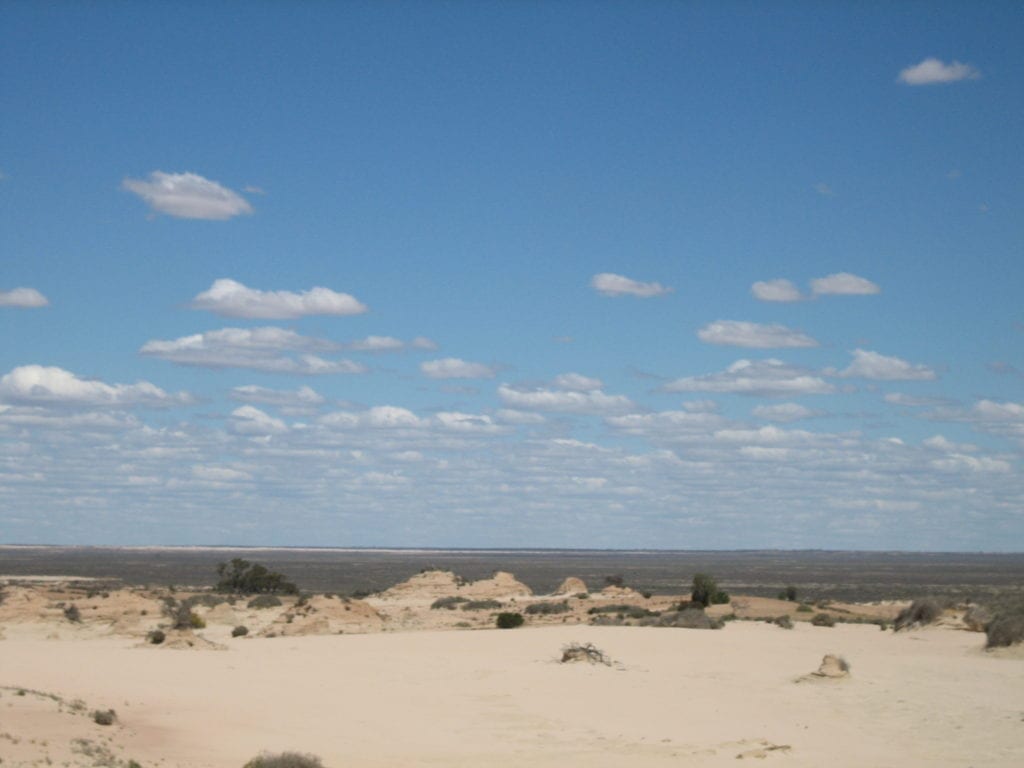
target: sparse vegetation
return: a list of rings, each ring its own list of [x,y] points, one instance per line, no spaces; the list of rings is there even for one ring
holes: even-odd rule
[[[1006,647],[1024,642],[1024,599],[1018,597],[998,604],[993,609],[994,613],[993,617],[986,626],[986,648]]]
[[[495,621],[497,628],[502,629],[513,629],[523,625],[525,620],[521,613],[515,612],[503,612],[498,614]]]
[[[112,725],[117,719],[116,713],[112,708],[107,710],[96,710],[92,712],[92,718],[95,723],[99,725],[108,726]]]
[[[273,594],[263,594],[248,600],[247,607],[251,609],[264,609],[281,606],[283,604],[280,598]]]
[[[797,588],[792,585],[788,585],[778,594],[778,599],[793,602],[797,601]]]
[[[565,613],[569,612],[570,608],[566,600],[558,602],[539,602],[528,605],[525,609],[525,613],[529,615],[549,615]]]
[[[239,594],[296,594],[298,590],[295,584],[286,580],[282,574],[270,571],[262,565],[252,563],[241,558],[234,558],[228,563],[221,562],[217,567],[219,580],[216,586],[217,591]]]
[[[243,625],[240,625],[233,628],[232,633],[231,632],[232,637],[239,637],[246,636],[249,631],[247,627]]]
[[[462,606],[462,610],[468,611],[471,610],[491,610],[500,609],[503,604],[499,601],[492,599],[484,599],[480,600],[474,600],[465,602]]]
[[[623,588],[625,583],[623,574],[613,574],[605,577],[604,581],[606,586]]]
[[[206,627],[206,622],[202,617],[192,611],[189,615],[189,624],[192,629],[201,629]]]
[[[161,644],[165,641],[166,637],[165,633],[161,630],[157,629],[148,633],[147,637],[147,641],[151,644],[157,645]]]
[[[925,626],[934,622],[942,615],[942,606],[934,599],[929,598],[914,601],[911,605],[900,612],[894,621],[894,630],[898,631],[909,628]]]
[[[588,610],[588,615],[611,614],[615,614],[621,619],[638,619],[660,615],[659,613],[640,606],[625,604],[611,604],[595,606]]]
[[[430,608],[435,610],[440,609],[454,610],[457,605],[470,602],[467,598],[460,596],[447,596],[436,599],[431,605]]]
[[[822,627],[834,627],[836,622],[834,617],[827,613],[817,613],[811,620],[811,625]]]
[[[79,608],[73,603],[64,608],[63,612],[65,617],[69,622],[76,623],[81,623],[81,616]]]
[[[794,626],[792,621],[789,615],[783,615],[776,617],[773,621],[774,624],[784,629],[791,630]]]
[[[606,665],[610,665],[611,661],[605,654],[605,653],[590,643],[583,644],[577,643],[572,643],[562,648],[562,652],[561,663],[566,663],[583,661],[589,663],[597,663]]]
[[[313,755],[294,752],[286,752],[275,755],[265,753],[247,762],[243,768],[324,768],[320,758]]]
[[[805,603],[801,603],[796,610],[799,613],[808,613],[813,612],[813,608],[809,604]]]

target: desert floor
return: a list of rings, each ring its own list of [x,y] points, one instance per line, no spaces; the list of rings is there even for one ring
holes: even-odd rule
[[[765,623],[734,622],[717,631],[641,627],[551,626],[502,631],[431,631],[240,638],[223,651],[155,647],[125,636],[59,639],[10,632],[0,646],[0,750],[4,765],[123,765],[238,768],[261,751],[295,750],[319,755],[328,768],[383,766],[734,766],[737,758],[793,766],[1024,766],[1024,658],[983,652],[983,634],[938,627],[894,634],[866,624],[822,628],[803,623],[788,631]],[[559,664],[561,647],[573,641],[594,643],[613,659],[613,665]],[[853,672],[845,679],[806,678],[829,652],[848,659]],[[115,708],[119,722],[107,728],[93,723],[89,710]]]

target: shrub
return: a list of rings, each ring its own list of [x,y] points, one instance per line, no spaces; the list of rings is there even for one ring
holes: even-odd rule
[[[232,633],[231,632],[232,637],[239,637],[246,636],[249,630],[245,625],[240,625],[233,628]]]
[[[784,588],[778,595],[778,599],[782,600],[786,600],[791,602],[795,602],[797,598],[797,590],[795,586],[789,585]]]
[[[996,607],[993,618],[988,623],[986,627],[987,642],[985,646],[989,648],[1010,646],[1024,641],[1024,601],[1015,600]]]
[[[92,714],[93,721],[99,725],[108,726],[113,724],[117,720],[116,712],[112,709],[107,710],[95,710]]]
[[[692,629],[720,629],[724,626],[723,622],[715,619],[707,615],[702,606],[692,606],[676,611],[666,612],[659,615],[654,615],[641,620],[641,626],[653,626]]]
[[[320,758],[313,755],[293,752],[286,752],[275,755],[265,753],[247,762],[243,768],[323,768]]]
[[[572,643],[563,647],[562,652],[561,663],[584,661],[591,663],[598,663],[606,665],[610,665],[611,661],[603,652],[590,643],[583,644],[577,643]]]
[[[813,612],[813,608],[809,605],[805,603],[802,603],[797,607],[796,611],[800,613],[808,613]]]
[[[539,602],[528,605],[525,609],[525,613],[529,615],[548,615],[565,613],[570,610],[568,603],[565,600],[560,602]]]
[[[722,590],[718,590],[711,596],[711,604],[726,604],[730,603],[731,599],[729,594]]]
[[[625,582],[623,575],[619,574],[606,576],[604,580],[606,585],[606,586],[610,586],[622,588]]]
[[[81,623],[81,618],[80,611],[76,605],[72,604],[64,608],[63,612],[66,619],[71,622],[76,623]]]
[[[817,613],[811,620],[812,625],[824,627],[834,627],[835,623],[835,619],[830,614],[824,613]]]
[[[276,595],[270,594],[264,594],[253,598],[247,603],[247,607],[253,609],[264,609],[281,606],[283,602]]]
[[[204,619],[194,612],[189,614],[189,624],[192,629],[201,629],[206,627],[206,623]]]
[[[493,599],[483,599],[481,600],[466,601],[462,606],[462,610],[490,610],[502,608],[502,603]]]
[[[156,645],[162,644],[165,640],[166,636],[164,632],[158,629],[152,631],[147,635],[147,639],[149,643]]]
[[[216,586],[217,591],[241,594],[272,594],[276,593],[295,594],[299,591],[295,584],[286,580],[282,574],[270,571],[263,566],[240,558],[233,558],[230,563],[220,563],[217,568],[219,580]]]
[[[588,610],[588,614],[592,615],[613,613],[618,614],[620,618],[625,618],[636,619],[659,615],[659,613],[640,606],[625,604],[611,604],[596,606]]]
[[[773,623],[781,628],[790,630],[793,629],[793,623],[791,619],[788,615],[782,615],[774,619]]]
[[[459,596],[447,596],[436,599],[431,605],[431,609],[441,609],[454,610],[457,605],[469,602],[467,598]]]
[[[706,607],[714,602],[713,598],[719,593],[717,582],[709,574],[697,573],[693,578],[691,597],[692,602],[701,606]]]
[[[500,629],[514,629],[524,624],[524,617],[519,612],[502,612],[497,615],[496,620],[496,626]]]
[[[908,607],[899,612],[894,622],[894,630],[898,631],[916,626],[924,626],[937,620],[942,614],[942,607],[936,600],[930,599],[916,600]]]
[[[966,611],[963,618],[965,625],[972,631],[985,631],[993,617],[992,613],[987,607],[979,605],[971,605]]]

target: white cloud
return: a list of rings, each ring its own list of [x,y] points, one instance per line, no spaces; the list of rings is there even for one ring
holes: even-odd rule
[[[636,409],[630,398],[620,395],[609,395],[599,390],[595,390],[586,392],[542,389],[524,390],[501,384],[498,389],[499,396],[505,404],[517,409],[586,414],[607,414],[627,412]]]
[[[8,291],[0,291],[0,307],[25,308],[38,308],[48,306],[50,301],[40,292],[33,288],[19,287]]]
[[[227,467],[200,465],[194,465],[191,469],[191,473],[194,478],[198,480],[215,483],[228,483],[238,481],[243,481],[252,480],[252,476],[248,473]]]
[[[289,408],[294,407],[313,407],[325,403],[325,398],[308,386],[303,386],[294,391],[288,390],[279,390],[253,385],[245,385],[233,388],[230,393],[231,400]]]
[[[369,309],[352,296],[322,287],[316,287],[300,293],[288,291],[264,291],[250,288],[232,279],[223,278],[214,281],[209,289],[197,295],[188,306],[193,309],[210,311],[222,316],[252,319],[291,319],[311,315],[323,315],[346,316],[364,313]]]
[[[353,429],[364,427],[377,429],[420,428],[427,426],[427,422],[416,415],[410,410],[395,406],[376,406],[362,412],[341,411],[325,415],[318,421],[323,425],[334,428],[347,429]]]
[[[525,425],[541,424],[546,422],[545,417],[537,413],[512,409],[499,409],[495,415],[500,421],[508,424]]]
[[[854,377],[875,380],[895,381],[900,380],[933,380],[937,378],[936,372],[927,366],[920,364],[913,364],[897,357],[886,356],[876,352],[862,349],[857,349],[852,352],[853,361],[847,368],[837,373],[830,369],[826,373],[846,378]]]
[[[397,351],[405,348],[405,343],[397,338],[385,336],[370,335],[363,339],[350,343],[347,347],[355,351],[365,351],[376,352]]]
[[[259,436],[283,434],[288,431],[288,427],[283,420],[272,417],[254,406],[246,405],[233,411],[231,417],[230,430],[236,434],[250,436]]]
[[[598,390],[603,387],[603,383],[600,379],[589,377],[576,373],[567,373],[559,375],[554,379],[553,384],[558,389],[587,392],[586,391]]]
[[[147,381],[140,381],[134,384],[108,384],[100,381],[80,378],[73,373],[58,367],[28,365],[15,368],[0,379],[0,402],[29,405],[54,406],[124,407],[139,405],[153,407],[166,407],[189,404],[194,400],[191,395],[183,392],[171,394]]]
[[[427,350],[434,350],[438,349],[438,344],[429,338],[420,336],[415,338],[410,342],[410,346],[416,349]]]
[[[810,371],[790,365],[776,359],[753,361],[742,359],[732,364],[723,372],[693,377],[681,378],[664,385],[663,390],[670,392],[716,392],[763,396],[777,396],[819,394],[828,394],[836,391],[834,386]]]
[[[888,393],[884,395],[884,400],[891,404],[909,407],[931,407],[951,404],[950,400],[946,398],[933,396],[923,396],[911,395],[904,393]]]
[[[755,282],[751,287],[751,292],[755,298],[762,301],[779,302],[797,302],[803,298],[799,290],[790,280],[781,278],[765,281]]]
[[[765,349],[770,348],[798,348],[818,346],[818,341],[803,333],[780,324],[760,324],[742,321],[718,320],[707,325],[699,330],[697,334],[701,341],[713,344]]]
[[[590,282],[591,287],[603,295],[613,297],[628,295],[640,298],[648,298],[671,293],[674,289],[655,282],[641,282],[619,275],[611,273],[601,273],[593,276]]]
[[[123,187],[141,197],[153,210],[179,218],[213,220],[225,220],[240,215],[253,213],[250,204],[234,191],[194,173],[166,173],[154,170],[147,180],[126,178],[123,182]]]
[[[867,279],[850,273],[843,272],[833,274],[820,278],[814,278],[810,282],[813,295],[869,295],[881,293],[879,286]]]
[[[955,60],[947,65],[937,58],[929,57],[917,64],[906,68],[901,71],[898,79],[905,84],[913,86],[941,84],[980,78],[981,74],[975,67]]]
[[[815,417],[821,415],[820,411],[813,410],[797,403],[784,403],[775,405],[763,405],[755,407],[752,412],[755,417],[771,421],[786,423]]]
[[[470,379],[493,378],[496,372],[493,367],[480,363],[469,362],[456,358],[444,358],[436,360],[422,362],[419,367],[422,373],[429,378],[436,379]]]
[[[934,468],[946,472],[973,472],[996,473],[1009,473],[1012,469],[1011,463],[1003,459],[987,457],[977,457],[964,454],[953,453],[941,459],[935,459],[929,463]]]
[[[215,368],[242,368],[267,372],[312,375],[343,373],[366,373],[366,366],[347,360],[326,360],[312,353],[336,350],[337,345],[326,340],[306,337],[292,331],[274,327],[263,327],[254,329],[228,328],[196,334],[172,340],[152,340],[145,343],[140,350],[140,354],[156,357],[182,365]],[[289,355],[289,351],[302,354]]]
[[[436,423],[444,429],[458,432],[479,433],[497,433],[507,431],[506,427],[496,424],[490,416],[457,412],[438,412],[434,418]]]

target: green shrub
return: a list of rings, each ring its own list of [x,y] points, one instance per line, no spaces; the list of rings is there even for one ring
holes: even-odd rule
[[[201,629],[206,627],[206,622],[202,617],[195,613],[190,613],[189,618],[189,624],[192,629]]]
[[[217,568],[219,580],[216,586],[217,591],[239,594],[272,594],[276,593],[295,594],[299,591],[295,584],[286,580],[282,574],[268,571],[264,566],[239,558],[233,558],[230,563],[220,563]]]
[[[514,629],[524,624],[524,617],[519,612],[502,612],[497,615],[496,620],[496,626],[500,629]]]
[[[232,633],[231,632],[232,637],[239,637],[246,636],[249,630],[245,625],[240,625],[233,628]]]
[[[441,609],[454,610],[457,605],[469,602],[467,598],[460,596],[447,596],[436,599],[430,606],[431,609]]]
[[[264,594],[253,598],[247,603],[247,607],[251,609],[264,609],[281,606],[283,602],[276,595],[270,594]]]
[[[791,630],[794,626],[790,616],[786,615],[782,615],[775,618],[773,623],[781,628]]]
[[[824,613],[817,613],[811,620],[812,625],[824,627],[834,627],[835,623],[835,619],[830,614]]]
[[[730,603],[731,599],[729,594],[722,590],[718,590],[711,596],[711,604],[726,604]]]
[[[570,607],[565,600],[560,602],[539,602],[528,605],[525,609],[525,613],[529,615],[548,615],[565,613],[569,611]]]
[[[95,723],[100,725],[107,726],[111,725],[117,720],[116,712],[112,709],[107,710],[95,710],[92,714],[92,718]]]
[[[148,633],[147,638],[148,642],[155,645],[161,644],[165,641],[166,637],[165,633],[158,629]]]
[[[265,753],[247,762],[243,768],[324,768],[320,759],[314,755],[292,752],[286,752],[275,755]]]
[[[592,615],[603,614],[617,614],[621,618],[625,618],[636,619],[653,616],[658,616],[659,612],[652,611],[644,607],[627,604],[609,604],[596,606],[588,610],[588,614]]]
[[[813,608],[806,603],[801,603],[796,610],[799,613],[808,613],[813,612]]]
[[[692,602],[701,606],[706,607],[714,602],[714,597],[720,593],[717,584],[714,578],[707,574],[699,573],[694,575],[692,584],[691,597]]]
[[[502,603],[493,599],[485,599],[481,600],[466,601],[462,606],[462,610],[490,610],[499,609],[502,607]]]
[[[900,611],[894,622],[894,630],[898,631],[916,626],[923,626],[933,623],[942,615],[942,607],[935,599],[929,599],[916,600],[908,607]]]
[[[987,638],[986,647],[990,648],[1011,646],[1024,641],[1024,601],[1009,601],[1004,604],[996,606],[993,618],[986,624],[986,634]]]

